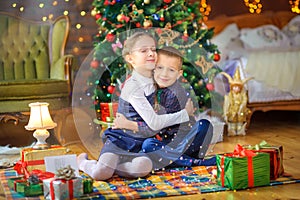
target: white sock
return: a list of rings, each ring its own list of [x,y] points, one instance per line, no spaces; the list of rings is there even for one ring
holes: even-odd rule
[[[121,176],[131,178],[135,178],[147,176],[152,170],[152,162],[150,158],[143,156],[142,156],[134,158],[131,162],[128,162],[122,163],[117,166],[116,173]]]
[[[93,179],[98,180],[106,180],[112,177],[115,171],[117,164],[118,164],[119,156],[115,154],[111,153],[105,153],[101,155],[98,161],[94,160],[88,160],[87,158],[87,154],[83,153],[78,156],[77,159],[79,169],[93,178]]]

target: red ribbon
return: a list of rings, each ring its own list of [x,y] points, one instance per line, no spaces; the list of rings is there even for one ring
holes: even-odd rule
[[[71,198],[72,200],[74,196],[73,195],[74,191],[73,193],[73,180],[76,180],[74,179],[68,180],[62,179],[52,178],[54,179],[50,180],[50,193],[51,199],[55,199],[54,187],[53,182],[57,180],[58,180],[64,183],[64,184],[67,183],[68,185],[68,189],[69,191],[68,192],[70,200]]]
[[[248,167],[248,187],[254,187],[254,177],[253,166],[253,162],[252,158],[257,154],[252,151],[244,148],[240,145],[238,143],[235,147],[234,152],[229,154],[225,154],[225,156],[230,157],[247,157]],[[221,164],[221,179],[222,187],[224,187],[224,181],[225,171],[224,166],[225,158],[226,157],[222,156],[220,166]]]
[[[42,181],[49,178],[53,178],[55,175],[54,173],[50,172],[46,172],[41,170],[35,169],[31,171],[31,175],[33,174],[38,176],[38,178]]]

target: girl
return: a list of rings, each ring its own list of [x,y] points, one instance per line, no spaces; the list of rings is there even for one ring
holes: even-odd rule
[[[127,118],[133,121],[144,121],[152,129],[157,131],[165,127],[184,122],[189,121],[189,115],[193,115],[193,106],[190,99],[187,103],[185,109],[175,113],[162,115],[157,115],[151,106],[151,102],[155,89],[152,77],[153,70],[157,60],[156,43],[153,37],[143,32],[137,32],[126,40],[124,46],[122,54],[129,67],[132,68],[132,74],[125,82],[121,91],[119,102],[118,113],[122,114]],[[134,178],[148,175],[152,170],[152,162],[145,153],[141,153],[141,147],[145,139],[153,135],[150,133],[138,134],[133,131],[109,128],[104,132],[103,136],[106,140],[102,149],[98,162],[94,160],[88,160],[86,153],[78,155],[78,168],[88,174],[93,178],[97,180],[105,180],[109,178],[115,173],[121,176]]]
[[[174,125],[161,130],[153,137],[148,138],[143,142],[142,149],[152,160],[154,169],[159,169],[168,165],[172,162],[171,167],[180,166],[189,167],[195,165],[215,165],[215,157],[209,159],[203,160],[212,138],[213,134],[212,126],[209,121],[203,119],[196,122],[194,117],[191,117],[189,122]],[[181,52],[173,47],[167,46],[158,50],[158,58],[157,65],[154,71],[154,79],[157,85],[157,89],[155,97],[155,106],[158,114],[173,113],[177,112],[184,107],[188,99],[189,93],[178,80],[183,72],[182,69],[182,57]],[[130,125],[133,123],[143,127],[143,129],[135,129],[135,131],[144,131],[149,133],[153,130],[147,128],[147,124],[140,122],[133,122],[129,121],[121,115],[114,121],[115,127],[130,129],[135,126]]]

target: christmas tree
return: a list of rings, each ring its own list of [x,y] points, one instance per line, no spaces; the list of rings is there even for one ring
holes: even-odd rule
[[[96,111],[100,113],[100,103],[114,101],[114,94],[119,95],[117,84],[124,81],[124,77],[126,77],[126,65],[121,55],[122,45],[127,35],[121,33],[139,28],[144,29],[150,32],[157,38],[158,46],[171,45],[181,50],[184,56],[183,75],[182,81],[188,83],[188,87],[194,91],[194,99],[197,103],[200,109],[204,110],[212,106],[212,98],[220,98],[214,90],[212,81],[214,77],[220,70],[214,63],[220,59],[219,52],[216,45],[212,44],[210,40],[213,36],[213,29],[208,29],[203,22],[198,3],[191,3],[181,0],[94,0],[91,14],[95,17],[96,22],[99,26],[99,31],[95,38],[95,50],[93,59],[90,63],[90,68],[91,72],[88,81],[89,88],[87,92],[93,98]]]

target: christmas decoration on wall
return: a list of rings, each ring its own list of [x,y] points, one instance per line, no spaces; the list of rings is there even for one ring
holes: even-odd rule
[[[98,33],[95,37],[94,48],[95,46],[94,58],[90,64],[90,75],[88,79],[88,84],[89,88],[86,93],[93,98],[95,107],[97,112],[101,112],[99,103],[115,101],[114,96],[120,93],[119,85],[125,80],[127,71],[126,66],[121,55],[123,44],[126,39],[124,32],[136,29],[143,29],[148,31],[157,39],[158,47],[171,45],[180,50],[184,54],[183,77],[182,81],[187,82],[194,91],[195,95],[195,100],[201,109],[206,109],[211,107],[211,98],[220,98],[214,91],[212,86],[206,87],[206,84],[211,84],[214,77],[220,70],[215,63],[220,59],[220,55],[216,45],[212,44],[209,40],[214,36],[213,28],[208,29],[203,22],[203,17],[200,11],[198,2],[191,4],[182,0],[100,0],[93,0],[91,15],[95,17],[96,22],[99,26]]]

